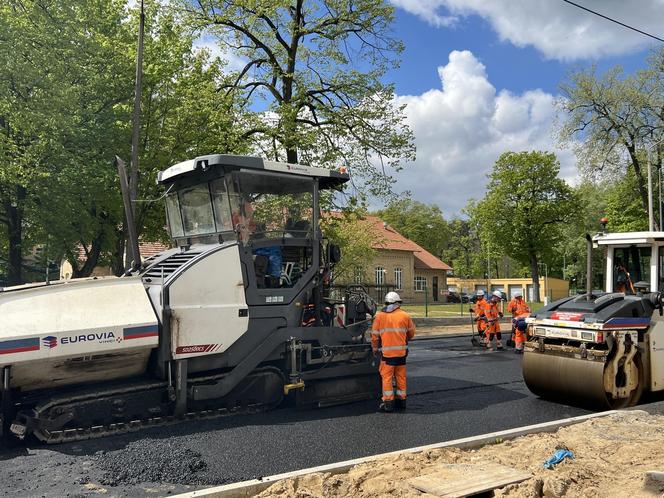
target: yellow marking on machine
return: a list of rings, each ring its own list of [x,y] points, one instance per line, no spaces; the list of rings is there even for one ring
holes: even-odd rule
[[[289,384],[285,384],[284,387],[284,395],[288,395],[291,390],[300,389],[305,389],[305,382],[300,380],[299,382]]]

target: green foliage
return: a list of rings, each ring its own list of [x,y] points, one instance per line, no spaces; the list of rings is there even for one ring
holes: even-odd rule
[[[589,181],[584,181],[574,188],[575,195],[578,201],[574,214],[561,228],[561,234],[546,262],[549,264],[549,275],[564,278],[570,282],[570,289],[580,291],[586,288],[586,270],[587,248],[585,234],[594,235],[600,229],[599,220],[606,215],[607,195],[610,187],[605,183],[597,183]],[[593,288],[603,288],[602,276],[604,269],[604,257],[602,249],[595,249],[593,255],[594,279]]]
[[[455,219],[448,222],[449,240],[448,244],[442,253],[442,259],[453,268],[454,275],[460,278],[482,277],[486,269],[486,264],[481,252],[481,243],[479,235],[471,221],[466,219]]]
[[[11,1],[0,5],[0,153],[0,223],[4,224],[8,239],[9,281],[19,284],[22,255],[38,241],[46,242],[56,256],[83,238],[87,240],[103,237],[104,230],[100,227],[110,215],[109,160],[102,157],[105,147],[115,142],[114,124],[121,115],[117,107],[124,93],[131,88],[131,82],[117,78],[113,71],[128,66],[125,53],[130,38],[122,34],[123,3],[118,1],[100,3],[82,0],[70,1]]]
[[[449,231],[448,226],[439,207],[435,205],[429,205],[413,200],[409,197],[391,201],[387,207],[375,214],[389,224],[402,235],[415,242],[434,255],[440,257],[449,240]]]
[[[574,191],[558,176],[559,164],[553,153],[535,152],[503,153],[496,162],[490,176],[485,198],[471,209],[471,216],[479,224],[482,237],[503,252],[523,264],[529,266],[537,291],[539,274],[538,265],[541,257],[549,256],[559,238],[563,227],[575,214],[578,204]]]
[[[619,232],[642,231],[648,230],[648,219],[643,211],[638,189],[638,181],[634,173],[630,169],[624,176],[606,189],[606,205],[605,214],[609,220],[609,230],[612,232]]]
[[[192,2],[181,0],[180,4],[190,26],[201,33],[214,34],[220,45],[245,62],[235,79],[220,86],[221,90],[242,99],[263,112],[236,123],[263,154],[274,159],[329,167],[348,166],[352,171],[356,188],[363,182],[371,194],[382,195],[389,193],[392,180],[381,167],[399,168],[403,162],[414,158],[413,137],[404,120],[403,107],[395,106],[393,86],[382,83],[387,70],[398,65],[397,57],[404,47],[391,34],[394,7],[381,0],[299,0],[214,0],[207,2]]]
[[[583,171],[588,177],[619,180],[629,171],[632,184],[636,189],[642,212],[647,215],[647,152],[653,150],[653,161],[657,169],[661,169],[664,146],[664,116],[661,111],[664,105],[664,82],[662,70],[664,66],[664,50],[660,49],[651,54],[647,68],[632,75],[625,75],[619,65],[598,76],[595,69],[576,71],[561,88],[565,98],[559,101],[565,120],[560,130],[560,137],[563,142],[572,143],[576,149]]]
[[[36,244],[47,248],[49,260],[65,256],[73,264],[75,276],[84,276],[107,258],[119,272],[123,269],[124,217],[113,158],[116,154],[127,159],[130,155],[131,112],[134,88],[135,52],[138,17],[136,9],[128,12],[124,1],[73,0],[66,2],[51,0],[10,0],[0,5],[0,230],[0,258],[8,261],[9,282],[20,283],[22,256]],[[238,117],[239,106],[232,98],[218,93],[217,88],[224,80],[221,63],[193,50],[193,38],[170,8],[157,1],[146,1],[146,22],[144,84],[142,99],[140,158],[142,172],[139,199],[159,198],[160,193],[154,182],[156,171],[196,154],[215,152],[243,152],[247,150],[233,123]],[[164,216],[162,203],[138,203],[138,224],[146,239],[164,238]],[[83,245],[88,258],[79,262],[76,248]]]
[[[342,256],[341,261],[334,267],[334,278],[337,283],[345,282],[350,283],[359,278],[360,282],[369,281],[369,266],[376,256],[376,251],[373,247],[378,241],[375,233],[369,229],[365,217],[367,213],[364,207],[347,209],[340,213],[336,213],[325,216],[322,221],[322,230],[324,235],[341,248]]]

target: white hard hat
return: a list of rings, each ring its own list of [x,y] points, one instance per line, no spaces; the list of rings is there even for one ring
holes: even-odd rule
[[[513,294],[514,297],[522,297],[522,292],[518,290],[516,291],[514,291]]]
[[[497,290],[492,292],[492,296],[499,297],[497,298],[502,299],[502,295],[501,291]]]
[[[478,296],[484,296],[485,294],[484,290],[481,290],[481,289],[476,292],[477,297]]]
[[[391,291],[393,292],[388,292],[385,297],[385,303],[392,304],[398,302],[402,302],[402,300],[399,295],[395,292]]]

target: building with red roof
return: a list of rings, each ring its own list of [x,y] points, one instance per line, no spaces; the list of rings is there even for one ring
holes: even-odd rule
[[[443,295],[447,289],[447,274],[453,269],[437,257],[411,240],[403,236],[392,227],[376,216],[366,216],[360,223],[366,224],[367,228],[372,234],[375,241],[371,244],[376,253],[374,260],[368,263],[356,276],[356,283],[386,288],[380,290],[396,290],[405,302],[411,303],[438,302],[444,301]]]

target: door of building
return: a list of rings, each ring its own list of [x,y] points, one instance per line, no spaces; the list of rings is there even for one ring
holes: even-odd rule
[[[438,285],[438,278],[437,276],[433,276],[432,286],[433,294],[433,301],[437,302],[439,300]]]

